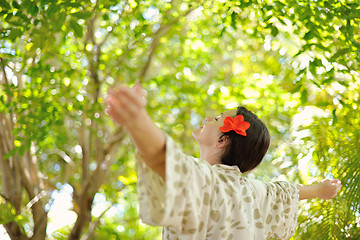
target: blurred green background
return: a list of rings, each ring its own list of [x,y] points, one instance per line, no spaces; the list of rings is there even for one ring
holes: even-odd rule
[[[301,202],[298,228],[293,239],[360,239],[360,125],[359,100],[360,78],[360,7],[358,1],[333,0],[294,0],[198,1],[162,0],[158,1],[70,0],[0,0],[0,239],[161,239],[161,228],[148,226],[139,221],[136,191],[136,168],[133,145],[122,128],[114,125],[106,114],[104,100],[108,89],[122,84],[131,86],[138,79],[148,93],[148,111],[157,125],[174,138],[187,154],[199,156],[198,148],[190,135],[206,116],[216,115],[225,110],[243,104],[256,113],[269,127],[272,137],[271,148],[259,168],[246,176],[267,181],[283,180],[307,184],[326,178],[339,178],[344,185],[337,197],[330,201],[312,200]]]

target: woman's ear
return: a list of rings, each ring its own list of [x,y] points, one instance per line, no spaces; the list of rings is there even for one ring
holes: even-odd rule
[[[223,136],[220,136],[217,142],[216,147],[221,148],[219,149],[223,149],[230,143],[230,139],[229,136],[225,135],[221,135]]]

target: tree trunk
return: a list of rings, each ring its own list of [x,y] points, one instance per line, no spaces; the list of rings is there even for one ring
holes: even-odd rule
[[[69,236],[68,240],[79,240],[83,231],[84,228],[88,225],[91,220],[91,211],[94,195],[88,196],[88,190],[89,186],[82,190],[83,191],[80,197],[79,204],[79,209],[77,219],[73,228]]]

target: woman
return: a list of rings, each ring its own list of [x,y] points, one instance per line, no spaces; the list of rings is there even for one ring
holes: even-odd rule
[[[121,87],[116,91],[110,91],[107,100],[108,107],[107,112],[117,124],[123,125],[130,135],[138,151],[138,191],[140,207],[140,216],[145,223],[163,226],[163,239],[265,239],[273,237],[280,239],[289,239],[293,234],[296,228],[298,205],[298,200],[313,198],[331,199],[335,196],[341,185],[339,180],[325,180],[317,184],[308,186],[296,185],[284,182],[267,183],[242,177],[242,173],[253,169],[260,163],[268,148],[270,140],[269,132],[266,127],[253,113],[242,107],[236,109],[225,111],[217,117],[207,117],[204,126],[192,133],[200,148],[200,160],[186,155],[178,148],[172,139],[165,134],[155,125],[146,112],[142,89],[138,84],[133,89],[126,87]]]

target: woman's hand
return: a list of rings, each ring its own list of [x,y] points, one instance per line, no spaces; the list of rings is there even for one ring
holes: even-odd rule
[[[108,95],[106,102],[108,106],[106,113],[112,117],[113,121],[120,125],[124,126],[124,127],[130,135],[145,163],[164,179],[165,179],[165,165],[166,143],[166,139],[164,134],[154,123],[145,110],[146,103],[144,91],[138,83],[133,88],[125,87],[121,87],[116,90],[111,90]]]
[[[321,199],[330,199],[334,198],[341,187],[342,186],[340,180],[336,179],[331,179],[333,180],[327,179],[326,179],[321,182],[317,184],[316,183],[317,189],[317,197]]]
[[[299,199],[301,200],[315,198],[326,199],[330,199],[334,198],[341,187],[342,186],[340,180],[336,179],[325,179],[319,183],[311,185],[299,185]]]
[[[135,84],[133,88],[123,86],[115,90],[110,90],[106,99],[106,103],[108,104],[108,108],[106,109],[106,113],[118,124],[123,126],[128,129],[139,123],[147,114],[145,109],[146,103],[144,91],[139,84]]]

